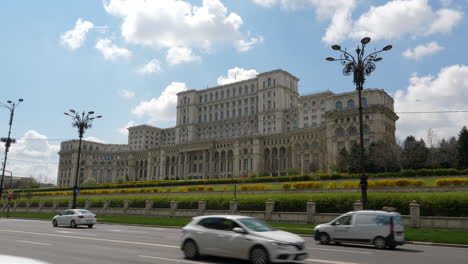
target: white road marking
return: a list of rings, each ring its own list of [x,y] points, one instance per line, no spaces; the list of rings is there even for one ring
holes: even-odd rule
[[[16,240],[16,242],[26,243],[35,244],[42,245],[51,246],[52,244],[37,242],[28,241],[20,240]]]
[[[165,236],[165,238],[174,239],[176,239],[180,237],[169,236]]]
[[[158,244],[141,242],[131,241],[117,240],[98,238],[83,237],[75,236],[64,235],[52,234],[43,233],[31,232],[14,230],[10,230],[0,229],[0,232],[6,232],[17,233],[30,234],[44,236],[59,237],[77,239],[108,242],[114,243],[129,244],[138,245],[149,246],[158,247],[175,248],[179,248],[179,246],[174,245]]]
[[[319,263],[336,264],[361,264],[359,263],[350,262],[336,261],[320,259],[311,259],[309,258],[304,261],[313,262]]]
[[[331,251],[342,252],[352,253],[361,254],[373,254],[372,252],[368,252],[362,251],[364,252],[358,251],[343,250],[337,249],[330,249],[318,248],[314,248],[308,247],[308,249],[315,250]]]
[[[189,261],[185,260],[176,259],[172,259],[157,257],[141,255],[138,255],[138,257],[145,258],[155,259],[162,260],[171,261],[179,263],[195,263],[199,264],[200,262]]]
[[[77,232],[67,231],[57,231],[55,232],[61,233],[65,233],[66,234],[71,233],[75,233]]]
[[[121,232],[125,230],[115,229],[108,229],[108,231],[117,232]]]
[[[75,234],[88,235],[96,236],[96,234],[92,233],[84,233],[78,232],[68,231],[56,230],[57,233],[71,234]]]

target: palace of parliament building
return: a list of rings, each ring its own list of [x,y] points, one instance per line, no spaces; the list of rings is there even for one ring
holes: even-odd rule
[[[334,170],[337,157],[341,148],[349,149],[353,143],[359,143],[359,116],[357,91],[337,94],[330,91],[303,95],[298,94],[298,78],[282,69],[258,74],[255,78],[201,90],[189,90],[177,94],[177,108],[176,127],[160,128],[148,125],[139,125],[128,128],[128,144],[105,144],[87,141],[82,141],[79,175],[80,184],[88,178],[92,177],[99,183],[116,182],[118,178],[124,177],[129,181],[180,179],[212,179],[238,177],[244,177],[254,174],[267,174],[273,176],[288,175],[292,168],[301,173],[330,172]],[[398,118],[394,111],[394,99],[382,89],[366,89],[362,91],[364,145],[368,145],[372,142],[382,140],[395,140],[395,123]],[[61,142],[58,175],[58,187],[73,186],[77,166],[78,140]]]

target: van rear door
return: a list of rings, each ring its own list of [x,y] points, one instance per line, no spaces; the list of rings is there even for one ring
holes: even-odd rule
[[[404,227],[402,221],[401,215],[397,214],[392,217],[394,235],[395,241],[401,242],[405,240],[404,231]]]

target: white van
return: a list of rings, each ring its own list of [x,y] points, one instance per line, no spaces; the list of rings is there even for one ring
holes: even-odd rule
[[[371,244],[380,249],[388,248],[392,249],[399,245],[403,245],[405,241],[404,232],[404,228],[402,222],[401,215],[395,212],[379,211],[363,210],[349,212],[340,216],[334,220],[328,223],[317,225],[314,230],[314,238],[322,244],[327,244],[331,242],[340,243],[348,243]]]

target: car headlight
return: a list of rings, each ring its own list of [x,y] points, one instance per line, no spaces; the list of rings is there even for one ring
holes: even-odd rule
[[[275,247],[283,248],[291,246],[291,244],[278,242],[273,242],[273,245],[277,246]]]

